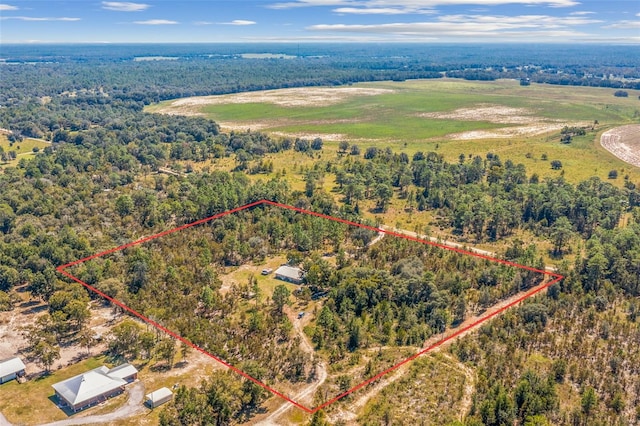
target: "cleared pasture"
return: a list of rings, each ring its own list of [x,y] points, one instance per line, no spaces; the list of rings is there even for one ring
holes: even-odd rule
[[[501,158],[524,164],[530,174],[537,173],[541,178],[563,176],[574,183],[596,175],[605,181],[610,171],[616,169],[620,178],[613,182],[621,185],[626,174],[634,181],[640,180],[640,170],[620,160],[599,145],[600,133],[616,126],[640,122],[640,91],[630,91],[628,98],[613,97],[613,89],[543,85],[520,86],[517,81],[474,82],[452,79],[366,83],[344,87],[289,89],[167,101],[150,107],[148,111],[178,114],[200,114],[214,119],[226,130],[258,130],[278,136],[305,137],[322,137],[325,141],[325,157],[337,154],[339,140],[345,140],[360,147],[362,151],[371,146],[390,148],[397,152],[438,151],[449,161],[457,161],[461,154],[484,157],[488,152],[499,154]],[[574,137],[571,144],[560,144],[560,131],[564,125],[590,127],[597,121],[597,125],[584,136]],[[288,155],[282,156],[286,163],[278,161],[280,154],[273,157],[275,171],[291,163]],[[564,164],[562,170],[551,170],[550,161],[558,159]],[[290,105],[283,101],[283,94],[296,94]]]

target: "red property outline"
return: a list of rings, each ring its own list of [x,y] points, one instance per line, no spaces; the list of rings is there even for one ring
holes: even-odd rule
[[[455,247],[450,246],[366,225],[268,200],[260,200],[187,224],[146,237],[57,267],[57,271],[128,312],[185,344],[215,360],[235,372],[308,413],[312,414],[371,383],[392,371],[427,353],[508,309],[554,284],[562,280],[564,276],[551,271],[542,270]],[[314,408],[307,407],[295,401],[223,360],[199,347],[158,323],[150,319],[69,273],[65,269],[151,240],[247,209],[264,204],[274,206],[354,226],[421,243],[430,245],[502,264],[543,274],[555,278],[543,286],[536,288],[497,310],[481,317],[473,323],[466,326],[406,359]]]

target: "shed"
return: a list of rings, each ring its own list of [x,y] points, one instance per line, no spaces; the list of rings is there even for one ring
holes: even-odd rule
[[[174,397],[172,391],[165,387],[164,387],[150,393],[145,396],[146,400],[145,403],[151,408],[155,408],[169,401]]]
[[[301,269],[297,267],[293,267],[288,265],[281,265],[275,272],[275,278],[277,279],[295,284],[302,284],[304,280],[304,275]]]
[[[25,365],[19,357],[15,357],[1,361],[0,362],[0,384],[16,379],[25,375]]]

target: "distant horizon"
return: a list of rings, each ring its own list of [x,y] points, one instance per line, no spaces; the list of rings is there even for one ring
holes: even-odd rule
[[[0,5],[0,44],[121,44],[244,43],[465,43],[605,44],[626,45],[640,44],[640,5],[634,0],[452,0],[226,0],[172,2],[167,0],[117,1],[8,0]]]
[[[398,40],[384,41],[319,41],[306,41],[298,43],[291,41],[202,41],[180,42],[131,41],[107,42],[78,42],[74,41],[64,42],[48,42],[44,41],[32,42],[1,42],[5,46],[32,46],[45,45],[56,46],[79,45],[93,46],[144,45],[225,45],[233,44],[234,45],[316,45],[320,44],[327,45],[341,45],[345,44],[356,45],[376,45],[380,44],[399,45],[453,45],[458,46],[485,45],[500,46],[498,45],[513,46],[521,45],[538,46],[564,46],[568,47],[589,46],[623,46],[640,47],[640,43],[628,42],[583,42],[579,43],[559,42],[551,42],[539,43],[528,41],[402,41]]]

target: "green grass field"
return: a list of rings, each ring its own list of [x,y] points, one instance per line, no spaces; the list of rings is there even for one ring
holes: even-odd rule
[[[387,89],[393,91],[371,96],[351,95],[337,104],[288,107],[264,102],[199,105],[191,107],[218,122],[224,127],[226,122],[237,129],[259,129],[264,132],[297,136],[319,135],[325,139],[324,158],[337,155],[338,140],[343,139],[360,146],[363,152],[369,146],[389,147],[398,152],[437,151],[449,161],[457,161],[460,154],[485,156],[489,152],[498,153],[502,158],[525,164],[530,174],[537,173],[541,178],[563,176],[569,181],[578,182],[595,175],[606,181],[610,170],[617,169],[620,177],[611,183],[622,185],[625,174],[635,181],[640,180],[640,170],[621,161],[602,148],[599,143],[600,134],[611,127],[640,121],[640,91],[629,91],[629,98],[614,98],[612,89],[543,85],[521,86],[515,81],[476,82],[448,79],[436,80],[416,80],[404,82],[383,82],[354,84],[353,88]],[[471,131],[505,128],[515,129],[528,123],[497,123],[484,113],[476,117],[454,118],[423,117],[419,115],[433,113],[448,113],[460,109],[482,108],[486,107],[519,108],[532,122],[556,126],[546,132],[535,135],[523,135],[513,131],[509,137],[456,140],[450,135]],[[558,123],[573,123],[592,124],[596,119],[598,123],[595,130],[567,145],[561,144]],[[278,154],[273,159],[277,171],[284,164],[291,164],[289,155],[283,154],[282,163]],[[170,109],[172,100],[150,107],[149,112]],[[550,161],[558,159],[563,162],[562,171],[551,170]],[[262,92],[255,92],[256,100],[260,99]],[[541,160],[544,153],[548,160]]]
[[[5,165],[14,166],[23,158],[32,158],[35,154],[32,149],[38,147],[41,150],[50,145],[49,143],[36,139],[26,138],[20,142],[10,143],[5,134],[0,133],[0,147],[4,152],[8,153],[12,151],[16,151],[16,158],[5,163],[0,160],[0,167]]]

